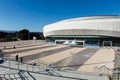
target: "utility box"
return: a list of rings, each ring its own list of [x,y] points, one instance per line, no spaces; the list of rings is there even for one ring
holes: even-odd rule
[[[37,37],[33,37],[33,40],[37,40]]]

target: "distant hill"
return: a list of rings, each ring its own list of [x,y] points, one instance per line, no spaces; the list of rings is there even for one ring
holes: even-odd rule
[[[17,31],[5,30],[0,30],[0,32],[2,32],[13,33],[17,32]]]
[[[2,32],[13,33],[18,32],[18,31],[6,30],[0,30],[0,32]],[[29,32],[32,33],[44,33],[42,32]]]

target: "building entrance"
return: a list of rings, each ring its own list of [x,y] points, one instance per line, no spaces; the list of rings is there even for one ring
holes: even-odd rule
[[[107,46],[112,47],[112,41],[103,41],[103,46],[109,47]]]

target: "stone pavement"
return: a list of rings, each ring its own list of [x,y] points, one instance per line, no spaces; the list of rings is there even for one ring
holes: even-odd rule
[[[114,67],[114,62],[113,62],[115,58],[115,53],[114,49],[109,48],[111,49],[102,48],[96,52],[90,59],[87,59],[89,60],[85,62],[77,71],[83,71],[94,72],[96,67],[96,70],[97,68],[101,68],[100,71],[97,70],[97,72],[100,72],[100,73],[105,71],[106,72],[104,68],[105,68],[105,67],[109,69],[113,69]],[[103,70],[102,68],[103,66]]]

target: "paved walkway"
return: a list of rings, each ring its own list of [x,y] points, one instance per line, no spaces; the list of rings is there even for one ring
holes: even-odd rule
[[[30,45],[25,46],[27,47],[23,47],[12,49],[6,49],[2,51],[7,52],[12,52],[20,50],[29,49],[31,49],[35,47],[35,48],[40,46],[44,46],[41,44],[32,44]],[[44,43],[44,45],[45,45],[45,44]]]
[[[39,59],[41,60],[48,63],[55,63],[70,56],[71,56],[71,52],[73,54],[79,53],[77,52],[84,50],[86,48],[78,48],[76,47],[68,50],[62,51],[52,55],[41,58]]]
[[[68,66],[69,69],[76,70],[82,65],[90,58],[91,58],[91,56],[95,54],[99,49],[100,48],[89,48],[85,49],[75,54],[71,54],[73,55],[71,56],[56,63],[53,65],[59,66],[63,66],[63,68],[66,68]]]
[[[18,49],[11,50],[7,51],[9,50],[5,51],[4,52],[5,55],[10,54],[22,53],[23,52],[35,50],[40,49],[51,47],[54,47],[50,45],[36,45],[38,46],[34,46],[25,48],[20,49],[22,48]]]
[[[19,53],[12,54],[10,55],[12,56],[16,56],[18,54],[19,56],[20,57],[21,57],[34,54],[37,53],[43,52],[43,51],[55,49],[60,47],[64,47],[62,46],[50,46],[52,47],[48,46],[45,48],[40,49],[40,48],[36,50],[34,50],[30,51],[32,50]]]
[[[57,53],[63,51],[71,49],[72,48],[68,46],[65,46],[61,47],[54,49],[40,52],[34,54],[23,56],[23,58],[25,62],[29,62],[31,60],[35,60],[39,58],[46,57],[44,56],[49,56]]]
[[[115,53],[113,49],[101,49],[95,53],[89,60],[88,58],[88,61],[83,64],[84,65],[80,67],[77,71],[83,71],[94,72],[95,70],[95,68],[100,68],[101,67],[102,69],[102,65],[104,67],[110,68],[108,69],[113,69],[114,68],[114,64],[113,61],[115,57]],[[88,64],[90,65],[87,65]]]
[[[4,49],[5,46],[8,50],[9,49],[13,48],[13,46],[20,47],[25,45],[29,45],[37,43],[37,40],[24,40],[22,41],[17,41],[5,42],[0,42],[0,49]]]

